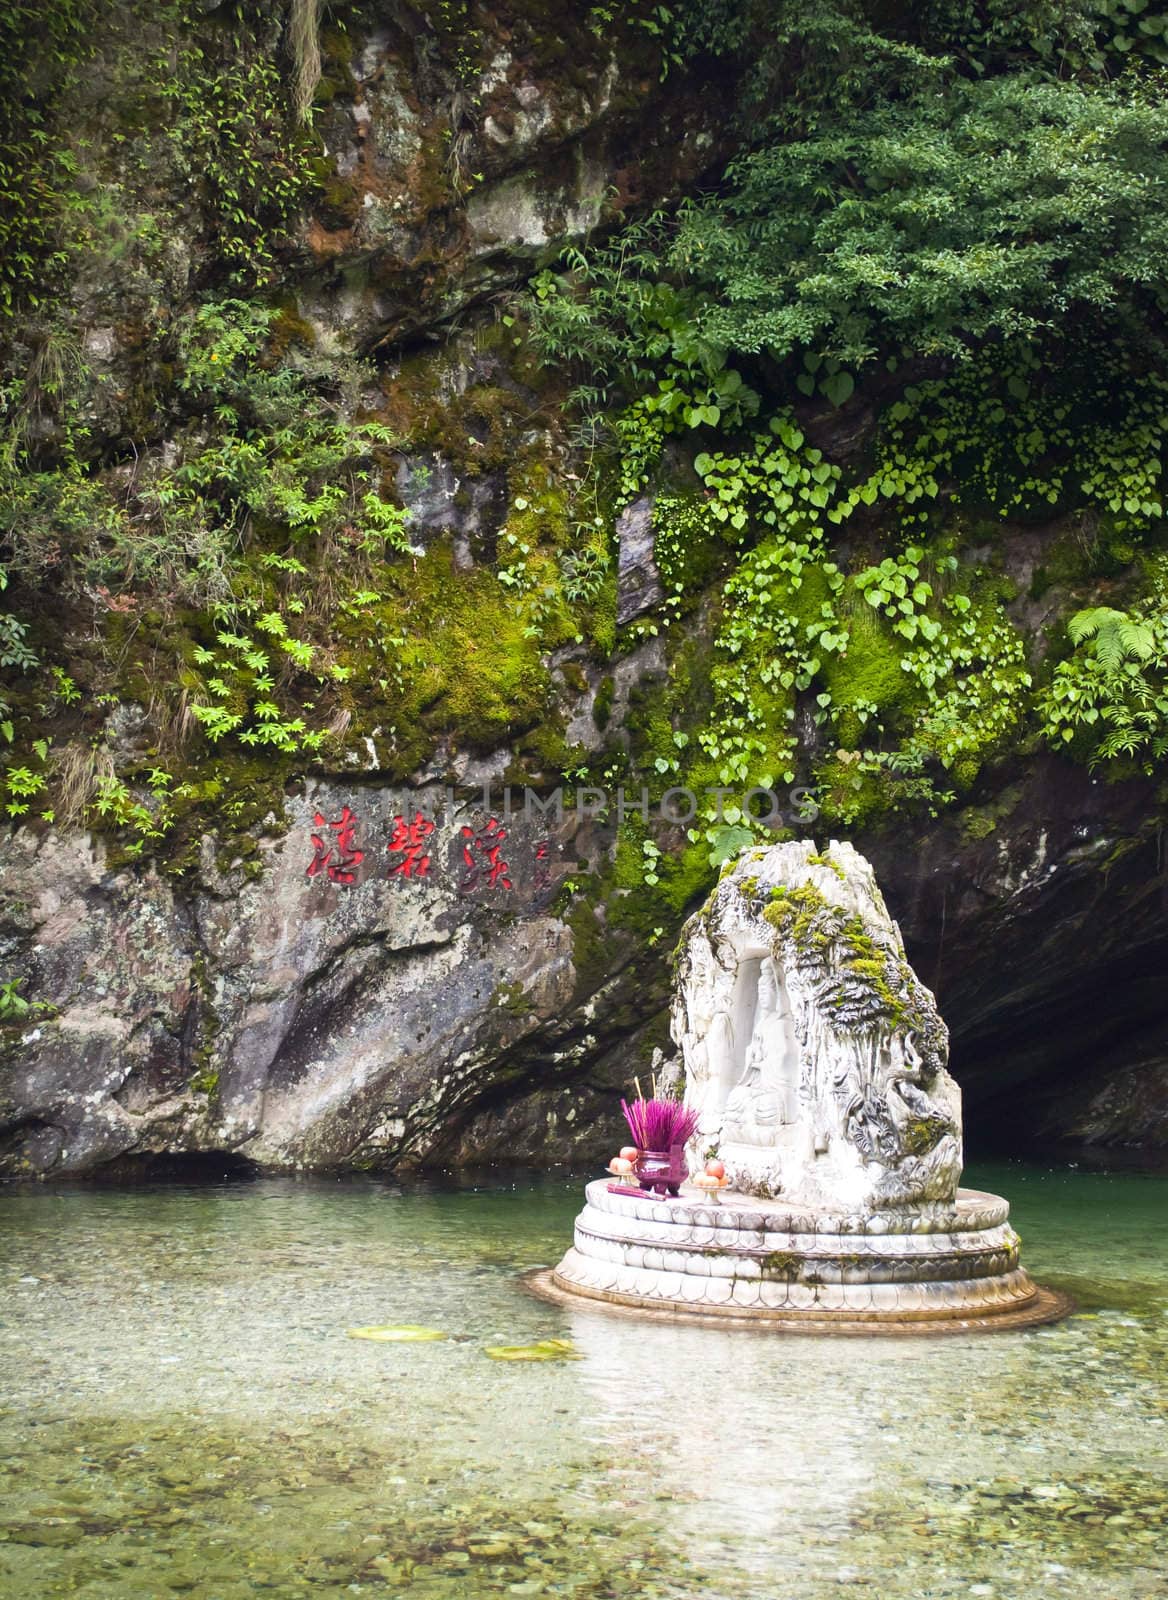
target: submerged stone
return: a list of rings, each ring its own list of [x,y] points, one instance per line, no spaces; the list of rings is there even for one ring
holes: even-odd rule
[[[346,1330],[347,1337],[383,1342],[426,1342],[447,1340],[450,1336],[444,1331],[418,1325],[388,1325],[351,1328]]]
[[[486,1347],[485,1353],[490,1359],[502,1361],[559,1361],[581,1359],[570,1340],[548,1339],[529,1345],[503,1346]]]

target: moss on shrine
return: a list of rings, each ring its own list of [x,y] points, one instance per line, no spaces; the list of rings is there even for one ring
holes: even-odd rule
[[[846,874],[842,864],[835,859],[828,851],[810,854],[807,858],[808,864],[823,866],[834,873],[841,882],[846,881]]]
[[[789,937],[797,944],[805,942],[811,932],[816,918],[835,909],[811,883],[791,888],[784,885],[775,886],[771,892],[771,902],[763,909],[763,918],[784,937]]]
[[[937,1118],[914,1118],[906,1122],[900,1129],[900,1141],[907,1153],[913,1156],[923,1156],[933,1149],[950,1130],[948,1126]]]
[[[761,1257],[760,1266],[764,1278],[790,1281],[797,1276],[804,1259],[799,1253],[776,1251]]]
[[[862,918],[830,903],[814,885],[804,884],[793,888],[783,885],[774,887],[770,903],[763,909],[763,918],[783,938],[789,938],[797,948],[810,949],[822,960],[830,949],[838,949],[842,972],[866,988],[885,1015],[891,1029],[921,1030],[925,1022],[915,999],[918,983],[907,962],[868,933]],[[816,864],[823,864],[822,858],[812,857]],[[835,1003],[843,1005],[842,995]]]

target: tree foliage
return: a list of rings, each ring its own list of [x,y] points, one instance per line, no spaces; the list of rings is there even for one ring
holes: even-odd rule
[[[1152,767],[1168,750],[1168,706],[1163,687],[1164,582],[1137,596],[1150,571],[1138,546],[1163,532],[1166,393],[1157,371],[1167,307],[1168,16],[1145,1],[935,0],[908,9],[870,0],[697,0],[678,15],[682,55],[723,58],[745,77],[737,152],[708,189],[551,264],[535,281],[534,333],[548,355],[576,366],[577,400],[597,413],[620,406],[611,428],[619,500],[650,488],[667,438],[688,438],[702,491],[685,529],[736,546],[711,678],[715,710],[694,744],[720,783],[796,775],[798,706],[835,733],[840,749],[818,766],[822,806],[851,823],[871,805],[947,804],[1035,718],[1052,744],[1090,761]],[[1024,643],[987,573],[955,575],[950,540],[956,510],[1035,521],[1074,512],[1123,551],[1133,609],[1082,610],[1068,625],[1071,654],[1033,685]],[[865,454],[842,467],[805,451],[799,395],[842,407],[859,389],[878,420]],[[879,505],[881,547],[867,567],[832,546],[832,528]],[[787,419],[781,428],[743,443],[743,429],[770,410]]]
[[[953,86],[949,93],[866,109],[818,136],[750,152],[731,167],[725,192],[684,207],[668,255],[671,267],[703,293],[695,324],[705,339],[730,351],[786,356],[799,349],[815,349],[857,366],[886,351],[956,355],[989,337],[1063,333],[1082,314],[1132,333],[1159,318],[1166,308],[1164,263],[1168,256],[1168,105],[1112,87],[1042,82],[1012,76]]]
[[[1168,97],[1157,54],[1117,75],[1116,63],[1132,59],[1136,40],[1160,53],[1164,19],[1137,0],[1120,8],[1131,38],[1102,4],[1073,7],[937,4],[913,11],[913,38],[903,18],[881,30],[863,5],[831,0],[797,8],[785,0],[760,0],[744,9],[703,5],[687,15],[689,43],[738,53],[757,48],[755,121],[717,187],[541,279],[539,330],[549,348],[586,360],[602,342],[608,369],[619,346],[633,380],[639,362],[699,349],[707,371],[734,357],[783,359],[806,352],[848,368],[913,355],[959,357],[988,339],[1095,334],[1137,345],[1160,341],[1167,294]]]

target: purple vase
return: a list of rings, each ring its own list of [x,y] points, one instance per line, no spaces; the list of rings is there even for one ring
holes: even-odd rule
[[[641,1189],[655,1194],[677,1196],[680,1185],[688,1175],[683,1146],[677,1145],[670,1151],[642,1151],[636,1163],[635,1172]]]

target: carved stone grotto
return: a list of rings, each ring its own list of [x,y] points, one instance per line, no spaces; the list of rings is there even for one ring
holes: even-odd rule
[[[694,1172],[715,1157],[724,1164],[729,1189],[720,1199],[685,1187],[675,1199],[638,1195],[625,1185],[591,1182],[570,1249],[554,1272],[533,1275],[534,1291],[568,1304],[583,1299],[656,1316],[727,1319],[783,1329],[912,1332],[1029,1326],[1064,1314],[1066,1299],[1036,1285],[1022,1267],[1006,1200],[958,1187],[962,1166],[960,1089],[947,1070],[948,1036],[932,995],[914,975],[869,863],[848,844],[794,842],[743,852],[683,931],[677,953],[672,1025],[684,1068],[686,1102],[700,1114],[688,1157]]]

